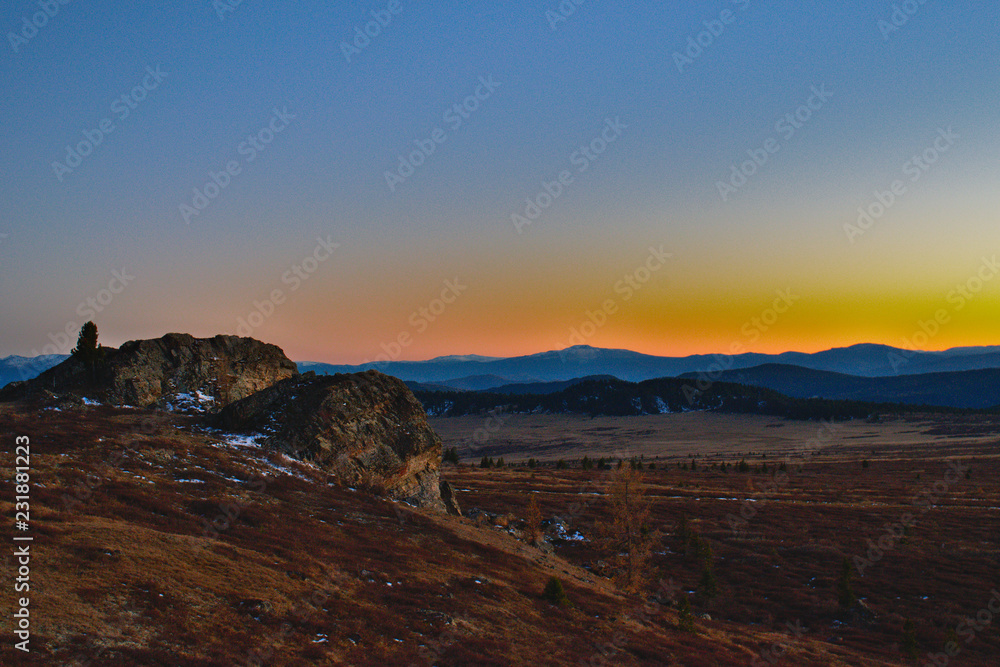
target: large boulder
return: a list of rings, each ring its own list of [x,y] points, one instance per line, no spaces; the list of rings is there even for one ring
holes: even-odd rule
[[[279,347],[250,338],[224,335],[199,339],[187,334],[171,333],[157,339],[129,341],[118,348],[103,348],[104,358],[92,368],[73,357],[46,371],[33,380],[9,384],[0,394],[0,400],[17,400],[44,390],[61,393],[74,393],[114,404],[142,407],[184,407],[213,410],[250,395],[281,381],[298,375],[297,367]]]
[[[261,432],[266,435],[262,446],[320,465],[338,484],[366,488],[395,499],[444,510],[439,484],[439,471],[442,447],[441,440],[427,422],[424,409],[401,380],[370,370],[362,373],[317,376],[312,372],[285,380],[228,406],[216,416],[215,423],[228,430]]]

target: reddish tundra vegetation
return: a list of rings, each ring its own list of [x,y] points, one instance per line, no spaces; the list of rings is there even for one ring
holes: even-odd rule
[[[997,623],[983,624],[998,579],[1000,480],[995,422],[954,416],[851,426],[779,470],[790,448],[780,434],[801,424],[773,420],[743,424],[759,445],[739,453],[742,441],[678,452],[663,419],[561,421],[557,433],[546,419],[513,421],[481,443],[459,437],[434,421],[447,446],[461,447],[462,464],[444,464],[441,475],[457,489],[463,518],[387,500],[366,488],[331,485],[320,468],[257,447],[252,440],[208,429],[201,417],[104,406],[38,404],[0,404],[3,439],[30,436],[32,489],[31,654],[13,649],[11,615],[5,608],[0,664],[89,665],[397,665],[771,665],[920,665],[952,643],[960,650],[949,664],[992,665],[1000,653]],[[582,428],[602,427],[607,469],[598,469],[600,451],[561,451],[527,466],[537,434],[573,443]],[[624,452],[629,428],[659,432],[636,438],[638,471],[624,458],[635,495],[621,495],[617,452]],[[491,446],[511,447],[518,440],[524,449],[489,453],[514,467],[478,467]],[[9,551],[3,573],[9,591],[15,566]],[[15,509],[8,493],[0,505],[11,520]],[[621,578],[630,563],[642,577]],[[774,433],[771,452],[758,434]],[[740,421],[719,417],[726,430]]]

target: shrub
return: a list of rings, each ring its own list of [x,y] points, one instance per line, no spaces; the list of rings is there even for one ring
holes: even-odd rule
[[[842,609],[847,609],[851,607],[857,599],[851,584],[852,574],[850,561],[845,556],[842,561],[841,572],[836,584],[839,604]]]
[[[694,618],[691,609],[690,602],[686,594],[682,594],[678,603],[678,629],[684,632],[694,632]]]
[[[548,581],[542,593],[542,598],[551,603],[560,606],[565,607],[570,605],[570,601],[566,595],[564,588],[560,580],[556,576],[551,576]]]
[[[536,494],[532,494],[525,512],[525,536],[532,545],[537,544],[540,534],[541,514]]]

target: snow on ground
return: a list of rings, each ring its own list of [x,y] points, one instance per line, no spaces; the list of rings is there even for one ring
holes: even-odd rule
[[[586,541],[586,539],[578,530],[571,533],[568,532],[564,524],[555,522],[554,527],[555,538],[568,541]]]
[[[197,389],[194,393],[184,392],[180,392],[167,396],[166,409],[172,411],[178,411],[202,413],[214,405],[215,401],[214,397]]]
[[[213,428],[204,429],[217,437],[222,441],[216,445],[225,448],[256,449],[261,450],[263,442],[268,436],[260,433],[244,434],[226,433]],[[312,463],[295,459],[282,454],[280,458],[280,463],[261,457],[256,462],[276,472],[298,478],[312,483],[315,479],[298,470],[295,466],[305,466],[319,473],[319,467]],[[243,481],[222,476],[230,481],[241,482]],[[216,471],[214,474],[219,475]]]
[[[261,448],[261,442],[266,436],[262,434],[230,434],[222,433],[220,435],[225,445],[233,447],[252,448]]]

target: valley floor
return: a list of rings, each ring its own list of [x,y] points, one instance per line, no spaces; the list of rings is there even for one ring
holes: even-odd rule
[[[896,434],[857,446],[838,440],[824,443],[776,484],[777,445],[726,442],[725,433],[738,434],[741,424],[725,416],[703,439],[695,434],[718,416],[700,415],[689,425],[691,442],[672,449],[657,417],[621,421],[636,436],[606,431],[587,434],[596,449],[554,450],[535,458],[577,459],[598,454],[602,439],[634,440],[634,455],[659,464],[643,472],[659,541],[653,563],[662,585],[649,596],[625,596],[605,577],[604,554],[592,539],[596,522],[606,517],[610,471],[526,467],[498,469],[445,465],[442,475],[456,486],[466,517],[448,517],[328,484],[319,469],[261,451],[252,441],[205,429],[197,418],[100,406],[43,410],[0,404],[0,431],[12,454],[15,435],[31,440],[31,534],[35,537],[31,576],[31,654],[11,646],[14,560],[9,551],[3,567],[1,664],[204,665],[263,664],[286,665],[724,665],[777,664],[816,665],[912,665],[901,653],[903,619],[913,619],[921,653],[941,651],[963,618],[986,608],[1000,578],[1000,471],[996,437],[957,423],[903,422],[845,428]],[[867,612],[851,616],[838,609],[834,583],[843,557],[861,556],[907,511],[918,515],[915,525],[853,579]],[[699,570],[678,530],[682,520],[711,547],[719,594],[710,600],[693,593],[695,632],[679,631],[675,601],[698,586]],[[957,637],[961,652],[952,664],[993,665],[1000,650],[996,623]],[[478,447],[521,438],[510,427],[571,439],[585,436],[548,419],[512,419]],[[551,548],[537,548],[520,539],[525,505],[536,496],[545,519],[566,519],[549,529]],[[742,424],[745,431],[793,441],[818,425],[773,421]],[[541,592],[552,575],[561,578],[572,606],[557,607],[542,599]],[[741,459],[758,468],[767,461],[769,473],[711,470],[712,462]],[[503,456],[510,462],[529,457],[534,440]],[[0,507],[13,520],[12,492],[3,494]],[[750,514],[735,533],[726,517]],[[438,419],[433,425],[453,445],[447,424]],[[953,480],[948,461],[969,469]],[[693,454],[698,469],[681,469]],[[580,425],[611,427],[596,418]]]

